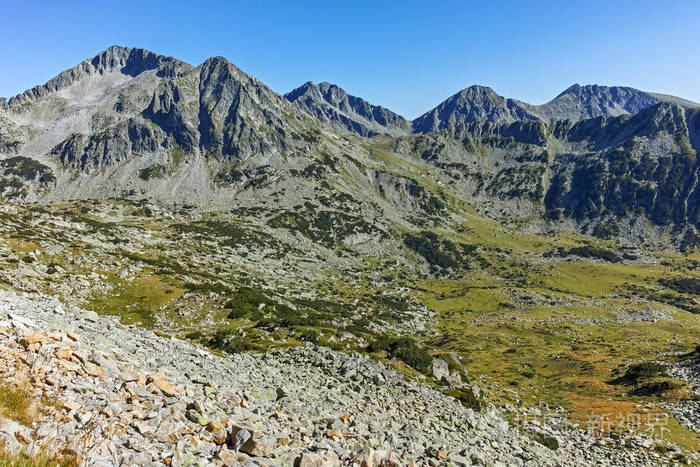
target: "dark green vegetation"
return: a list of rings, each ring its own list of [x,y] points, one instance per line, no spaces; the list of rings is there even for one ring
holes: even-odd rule
[[[154,164],[139,171],[139,177],[143,180],[147,181],[153,179],[157,179],[165,177],[167,173],[167,169],[164,165]]]
[[[689,278],[685,278],[667,279],[660,280],[660,283],[665,286],[680,293],[693,295],[700,296],[700,278]]]
[[[533,434],[533,439],[536,441],[552,450],[557,450],[559,447],[559,443],[556,438],[540,432]]]
[[[412,339],[405,337],[394,337],[385,335],[381,335],[366,348],[369,353],[384,352],[391,358],[397,358],[412,368],[422,373],[427,374],[431,368],[432,358],[430,352],[424,347],[418,344]]]
[[[421,231],[417,235],[407,234],[404,237],[404,244],[410,249],[422,256],[429,264],[433,272],[446,269],[468,269],[470,265],[469,261],[476,251],[476,246],[458,243],[439,237],[436,233],[429,231]]]
[[[633,260],[637,258],[625,253],[622,257],[612,251],[599,247],[588,245],[566,249],[562,247],[545,253],[543,256],[548,257],[562,257],[577,256],[583,258],[599,259],[613,263],[617,263],[621,262],[624,256],[627,256],[623,259]]]
[[[279,214],[268,220],[267,224],[274,229],[283,228],[299,233],[311,240],[328,248],[334,248],[342,245],[343,241],[350,235],[361,234],[380,236],[386,235],[383,230],[360,217],[343,212],[320,209],[309,201],[302,205],[295,206],[294,211],[287,211]]]
[[[632,387],[629,391],[629,395],[634,396],[660,396],[665,392],[682,388],[682,385],[667,378],[669,376],[665,365],[655,362],[644,362],[630,365],[622,376],[610,381],[610,384]]]
[[[29,193],[31,185],[37,185],[41,189],[45,189],[55,184],[56,180],[52,170],[47,166],[27,157],[18,156],[0,160],[0,196],[9,199],[22,199]]]
[[[20,178],[26,181],[37,181],[45,185],[55,182],[55,177],[49,167],[34,160],[26,157],[17,156],[2,160],[0,160],[0,168],[3,169],[3,176],[7,177],[12,176]]]

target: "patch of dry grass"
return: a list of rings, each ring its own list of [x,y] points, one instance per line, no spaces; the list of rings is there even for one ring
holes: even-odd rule
[[[18,422],[24,425],[29,426],[35,413],[34,401],[30,392],[22,388],[12,388],[5,385],[0,385],[0,415]]]
[[[32,458],[19,453],[12,452],[0,446],[0,465],[4,467],[77,467],[79,464],[78,460],[73,456],[61,454],[60,455],[50,454],[46,452],[41,452]]]

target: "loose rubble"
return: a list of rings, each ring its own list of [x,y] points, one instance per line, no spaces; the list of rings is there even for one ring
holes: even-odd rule
[[[560,417],[556,423],[544,424],[531,416],[540,409],[517,410],[516,423],[507,422],[506,411],[490,406],[478,414],[437,391],[407,380],[378,362],[360,354],[349,355],[314,346],[280,349],[264,354],[215,355],[188,342],[159,336],[148,330],[120,325],[114,318],[99,316],[40,295],[0,291],[0,376],[5,384],[29,385],[37,399],[53,400],[42,419],[27,427],[7,419],[0,422],[0,438],[10,447],[31,454],[43,449],[73,453],[86,465],[296,465],[305,466],[346,465],[369,466],[415,465],[645,465],[670,462],[676,447],[663,455],[652,450],[655,441],[637,436],[633,439],[610,439],[593,435]],[[545,447],[541,439],[556,439],[557,448]],[[440,373],[444,366],[438,361],[435,369]]]
[[[684,359],[669,367],[669,374],[675,378],[687,382],[692,397],[679,402],[664,404],[665,407],[670,410],[681,425],[688,429],[700,434],[700,345],[698,345],[695,350]]]

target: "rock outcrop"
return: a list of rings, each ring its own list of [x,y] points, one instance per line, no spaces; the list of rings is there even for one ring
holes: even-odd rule
[[[350,95],[338,86],[325,82],[318,84],[308,82],[298,88],[286,94],[285,97],[306,112],[314,116],[324,123],[328,123],[361,136],[369,137],[381,134],[396,135],[407,134],[410,129],[410,122],[399,115],[381,106],[372,105],[363,99]]]

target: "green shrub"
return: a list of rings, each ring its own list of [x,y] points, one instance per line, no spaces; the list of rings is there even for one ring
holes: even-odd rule
[[[654,362],[644,362],[631,365],[626,369],[625,378],[631,381],[636,381],[641,378],[646,377],[646,378],[658,376],[667,376],[667,370],[664,365]]]
[[[663,279],[658,281],[663,285],[670,288],[675,291],[680,293],[684,293],[694,295],[700,295],[700,278],[691,278],[690,277],[686,278]]]
[[[642,385],[629,392],[629,394],[633,396],[645,396],[658,395],[664,392],[674,389],[678,387],[676,384],[671,381],[660,381],[658,382],[654,382]]]
[[[139,171],[139,178],[146,181],[153,179],[162,178],[166,175],[167,169],[164,165],[159,164],[155,164],[145,168]]]
[[[462,403],[465,407],[470,408],[475,411],[480,411],[482,407],[482,402],[474,393],[470,388],[465,389],[461,388],[448,389],[450,390],[445,391],[445,394],[456,399]]]
[[[376,338],[367,348],[367,352],[374,352],[383,351],[388,353],[392,358],[396,358],[400,360],[421,373],[428,374],[431,367],[433,358],[427,349],[421,346],[412,339],[401,337],[401,338],[382,335]]]
[[[473,256],[477,248],[473,245],[456,244],[449,240],[443,239],[433,232],[427,231],[421,231],[418,235],[406,234],[404,238],[404,244],[409,248],[424,257],[434,271],[437,267],[444,269],[468,265],[465,257]]]
[[[559,443],[557,439],[551,436],[538,432],[533,435],[533,439],[543,445],[552,450],[557,450],[559,447]]]

